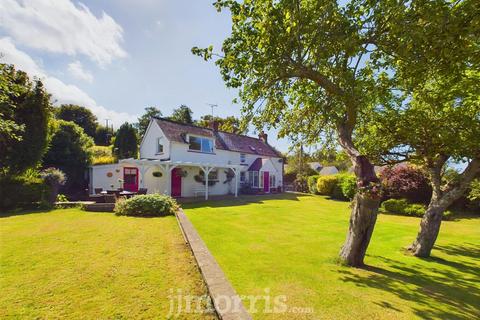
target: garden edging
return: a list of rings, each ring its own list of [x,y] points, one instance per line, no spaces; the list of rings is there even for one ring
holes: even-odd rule
[[[250,320],[252,319],[246,310],[240,298],[237,294],[232,286],[227,279],[224,273],[210,252],[192,224],[181,208],[177,212],[176,217],[186,241],[190,247],[205,282],[213,303],[215,309],[220,319],[225,320]]]

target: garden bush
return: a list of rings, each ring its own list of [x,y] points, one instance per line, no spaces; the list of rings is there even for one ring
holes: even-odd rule
[[[318,194],[317,185],[317,181],[320,176],[318,175],[312,175],[314,176],[310,176],[307,178],[308,190],[309,192],[313,194]]]
[[[357,189],[357,183],[356,178],[353,174],[349,174],[347,175],[343,175],[339,182],[340,187],[343,195],[346,199],[351,200],[353,199],[356,193]]]
[[[50,188],[41,178],[35,177],[26,177],[21,176],[17,177],[4,177],[0,179],[0,210],[25,209],[36,209],[49,207],[49,203],[48,200],[51,194]]]
[[[424,205],[420,204],[410,204],[405,208],[404,213],[409,216],[421,217],[425,214],[426,208]]]
[[[432,191],[428,178],[422,170],[413,166],[407,165],[398,165],[394,167],[388,167],[382,170],[380,174],[380,178],[383,186],[385,198],[405,199],[412,203],[428,203],[431,197]]]
[[[307,193],[309,192],[308,183],[308,176],[300,173],[298,173],[293,183],[294,185],[294,190],[298,192],[302,192]]]
[[[384,201],[382,204],[383,209],[388,212],[390,213],[401,214],[405,214],[405,210],[409,205],[408,201],[404,199],[391,199]]]
[[[327,176],[320,176],[317,181],[317,190],[319,194],[324,195],[332,196],[333,194],[334,189],[338,181],[338,176],[336,175],[331,175]]]
[[[143,216],[148,217],[159,216],[174,215],[178,208],[178,204],[172,197],[158,194],[150,194],[146,195],[139,195],[125,200],[121,200],[116,203],[115,210],[115,215],[138,216]]]

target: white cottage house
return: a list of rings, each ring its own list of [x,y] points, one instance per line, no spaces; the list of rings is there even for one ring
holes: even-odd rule
[[[204,196],[207,200],[209,195],[221,195],[232,194],[237,196],[241,186],[246,186],[250,189],[267,193],[281,189],[283,181],[283,160],[281,156],[267,141],[267,135],[262,132],[258,138],[218,131],[218,125],[213,123],[211,128],[207,128],[184,124],[161,118],[152,118],[141,142],[139,159],[124,159],[115,164],[91,166],[89,171],[90,185],[90,193],[94,193],[95,188],[105,190],[122,188],[128,191],[137,191],[141,188],[146,189],[148,193],[162,193],[177,197],[185,197]]]

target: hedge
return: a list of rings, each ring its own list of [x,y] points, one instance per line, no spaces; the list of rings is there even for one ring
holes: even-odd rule
[[[116,215],[137,216],[143,216],[147,217],[159,216],[174,215],[178,208],[178,204],[172,197],[158,194],[150,194],[146,195],[139,195],[125,200],[121,200],[116,203],[114,211]]]
[[[51,193],[50,187],[40,178],[26,177],[4,177],[0,179],[0,210],[25,209],[34,209],[45,208],[49,206],[48,200]]]
[[[410,216],[419,217],[423,217],[427,209],[425,205],[421,204],[411,204],[405,199],[390,199],[382,202],[382,209],[389,213]],[[453,218],[453,212],[446,210],[443,215],[443,220],[449,220]]]
[[[333,194],[334,189],[338,181],[338,179],[337,175],[329,175],[327,176],[320,176],[317,181],[317,192],[322,195],[332,196]]]
[[[317,175],[313,175],[308,177],[307,182],[309,192],[313,194],[318,194],[317,185],[318,178],[321,176]]]

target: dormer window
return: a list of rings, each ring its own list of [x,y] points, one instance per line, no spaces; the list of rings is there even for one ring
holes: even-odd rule
[[[163,142],[161,137],[160,137],[156,139],[156,153],[159,154],[163,153],[164,149]]]
[[[213,153],[213,140],[208,138],[199,137],[193,136],[189,136],[189,148],[190,150],[202,152],[207,153]]]

